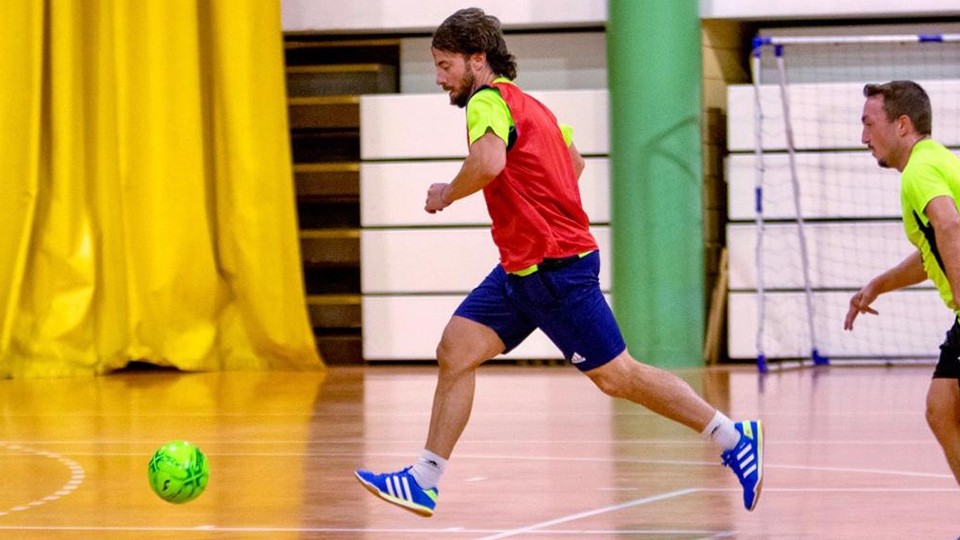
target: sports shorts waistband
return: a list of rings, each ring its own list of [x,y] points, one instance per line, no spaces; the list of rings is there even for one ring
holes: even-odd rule
[[[536,263],[520,270],[512,272],[509,274],[522,277],[530,275],[538,271],[550,271],[558,269],[568,265],[583,257],[587,256],[595,250],[591,250],[579,254],[561,258],[544,258],[540,263]]]

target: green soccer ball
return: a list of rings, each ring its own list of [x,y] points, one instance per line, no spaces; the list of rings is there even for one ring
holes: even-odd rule
[[[159,497],[168,502],[178,504],[190,502],[203,493],[208,482],[209,476],[209,467],[204,454],[197,447],[186,441],[176,441],[166,443],[155,452],[148,465],[148,479],[151,488]]]

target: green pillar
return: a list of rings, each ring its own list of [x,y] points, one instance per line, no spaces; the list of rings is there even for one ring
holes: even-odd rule
[[[611,202],[613,306],[630,351],[638,360],[668,369],[701,366],[704,329],[704,269],[703,258],[701,130],[702,54],[698,0],[608,0],[607,47],[610,122]]]

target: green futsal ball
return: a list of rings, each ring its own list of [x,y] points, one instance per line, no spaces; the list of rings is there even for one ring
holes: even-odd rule
[[[178,504],[190,502],[203,493],[208,482],[209,476],[209,468],[205,456],[197,446],[185,441],[176,441],[166,443],[155,452],[148,465],[148,480],[151,488],[159,497],[168,502]]]

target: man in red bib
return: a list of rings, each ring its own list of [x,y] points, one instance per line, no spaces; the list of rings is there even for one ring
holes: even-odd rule
[[[492,237],[500,252],[500,262],[460,305],[445,328],[437,351],[440,370],[425,449],[413,465],[395,473],[377,474],[362,469],[354,474],[364,487],[381,498],[427,518],[433,514],[439,494],[437,486],[445,466],[470,416],[477,368],[486,361],[519,345],[533,331],[539,327],[572,363],[608,395],[627,399],[698,431],[722,448],[722,464],[729,466],[742,484],[745,507],[754,509],[762,487],[762,426],[760,421],[734,422],[705,401],[673,373],[638,362],[630,356],[616,321],[600,289],[598,248],[581,203],[578,181],[585,163],[572,140],[572,128],[559,124],[551,111],[514,84],[517,63],[506,47],[498,19],[474,7],[458,11],[444,21],[433,36],[432,47],[437,84],[449,93],[451,104],[466,109],[469,152],[458,174],[448,183],[435,183],[428,188],[425,210],[431,214],[445,209],[456,201],[482,190],[492,221]]]

